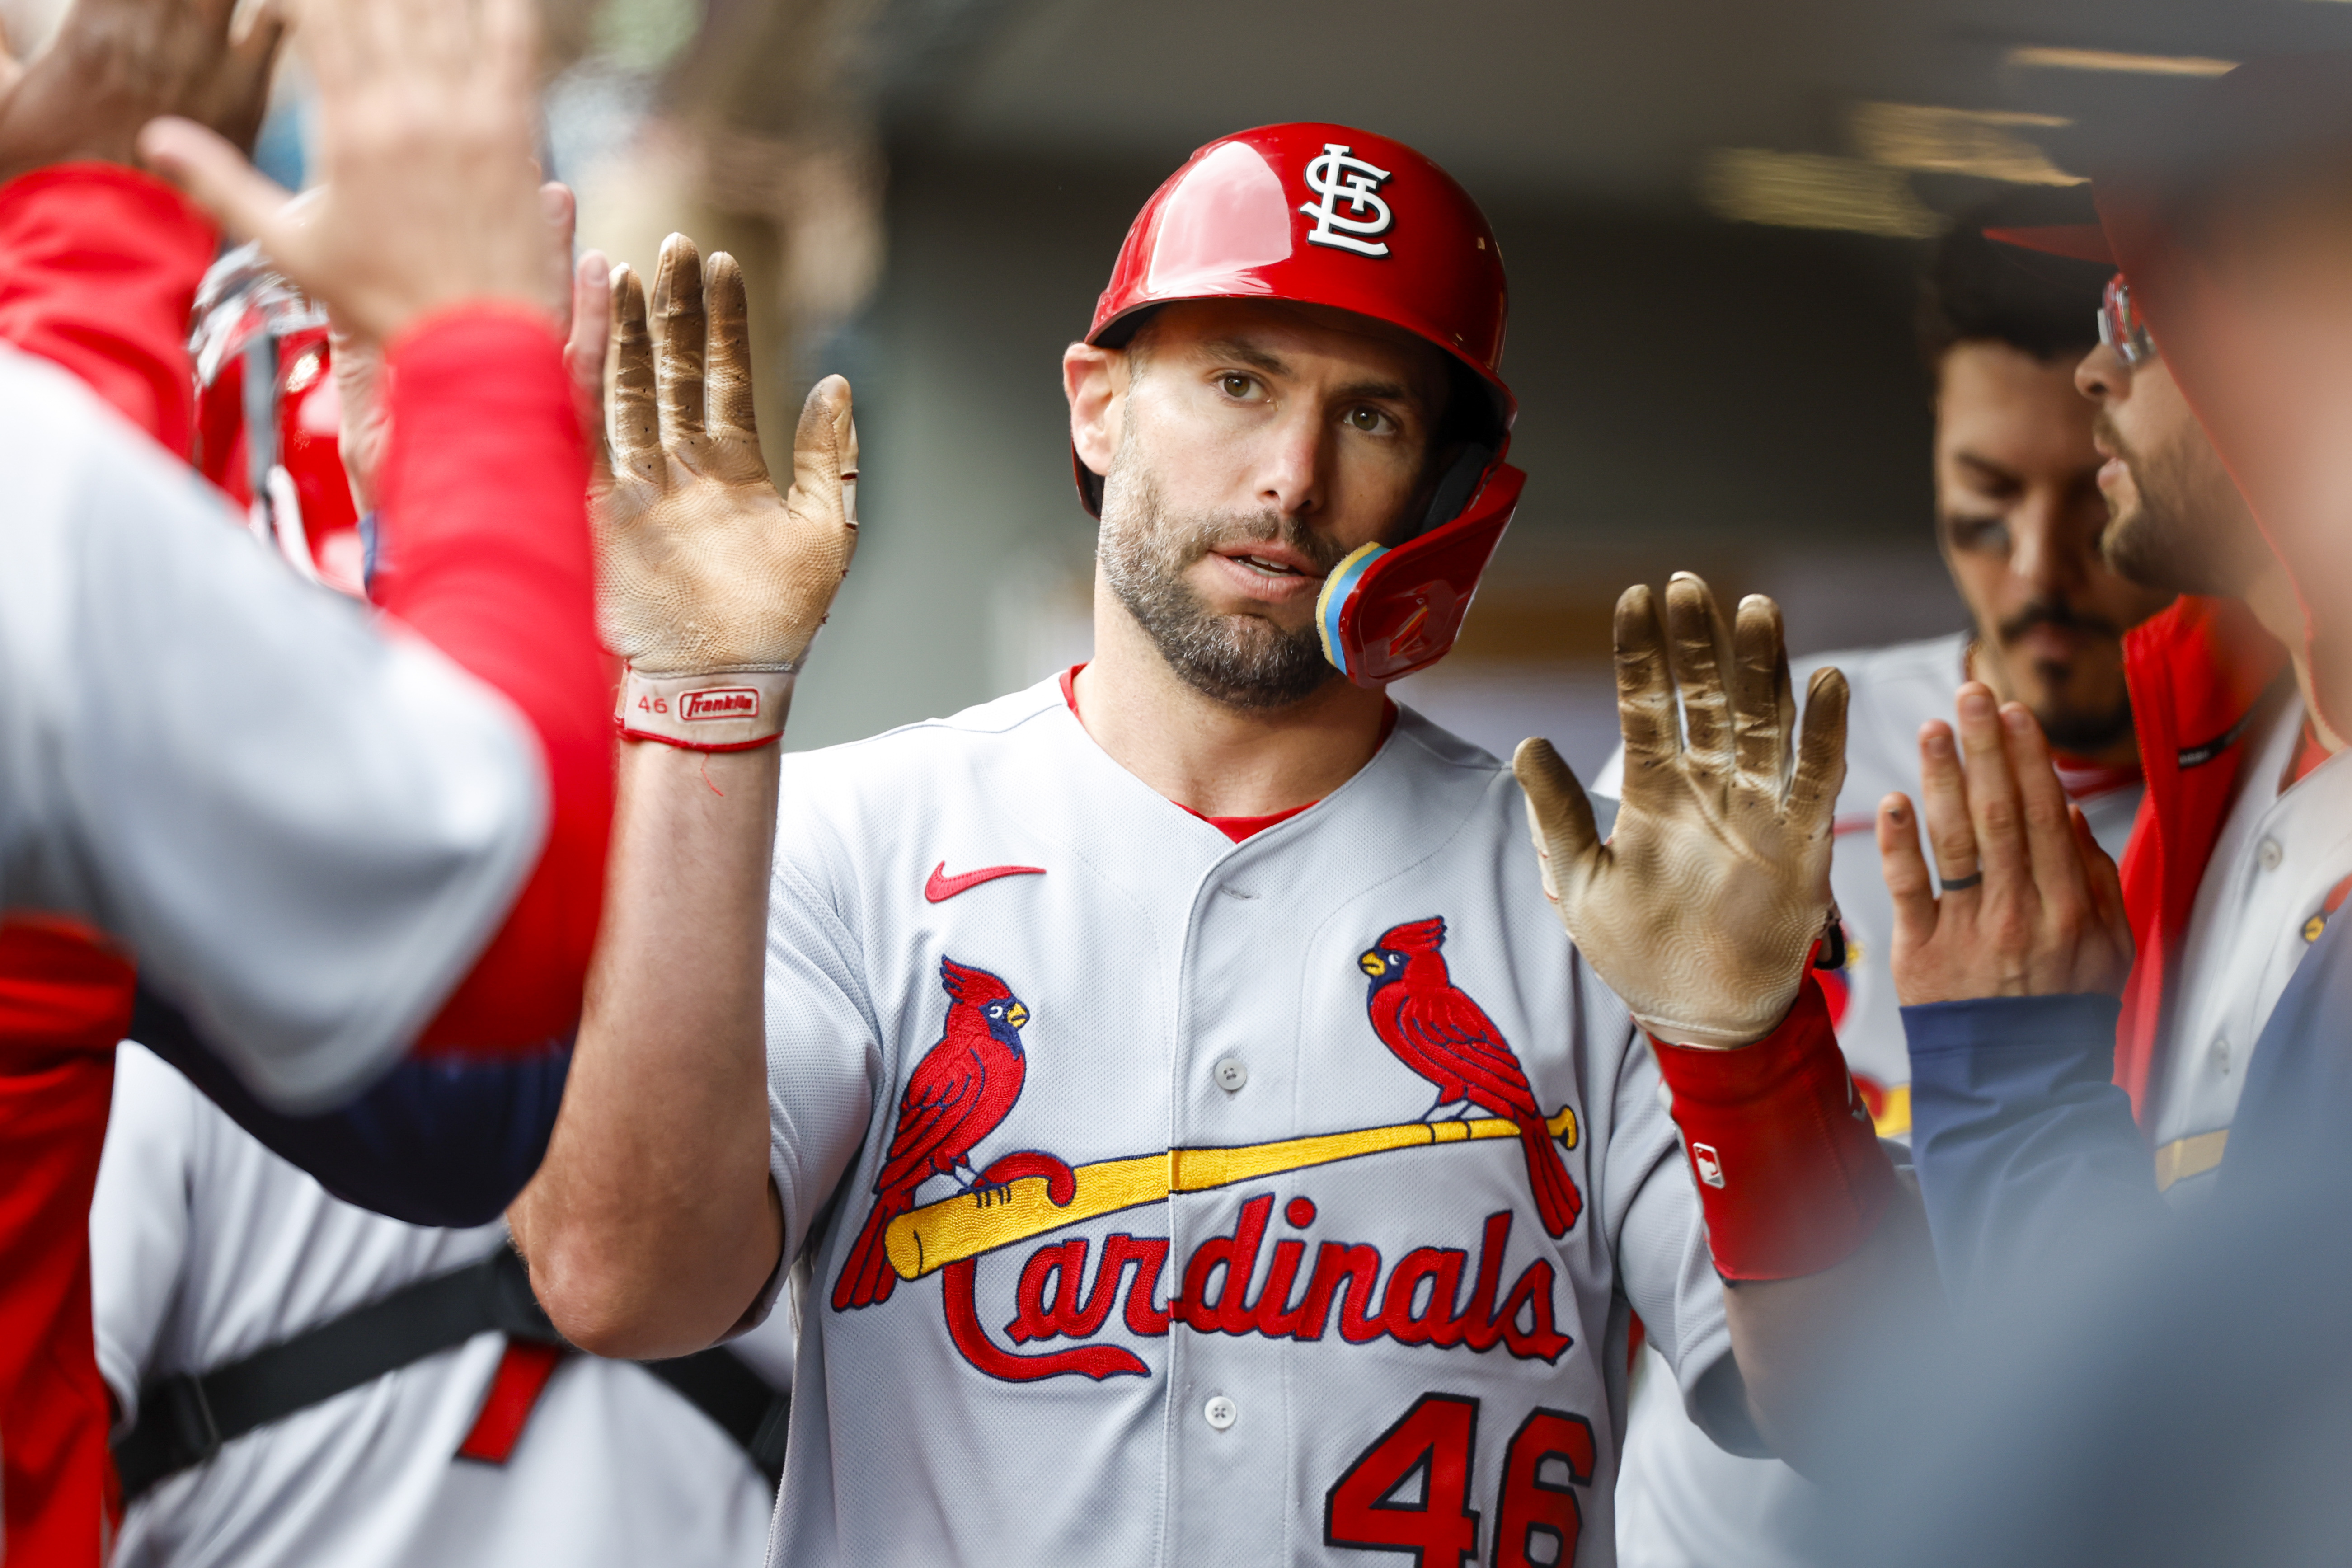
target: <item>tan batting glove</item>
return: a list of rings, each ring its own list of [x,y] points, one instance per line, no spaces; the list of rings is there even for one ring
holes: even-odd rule
[[[857,449],[847,383],[832,375],[811,390],[795,437],[793,485],[784,497],[773,489],[756,438],[742,274],[731,257],[716,252],[705,266],[689,239],[675,234],[664,245],[651,307],[663,330],[658,349],[650,342],[643,285],[625,268],[615,270],[613,295],[614,390],[608,421],[612,468],[599,475],[593,504],[600,632],[608,648],[630,661],[618,713],[624,734],[703,750],[731,750],[766,743],[781,733],[793,680],[855,552]]]
[[[1575,944],[1651,1036],[1670,1043],[1728,1049],[1762,1038],[1780,1024],[1795,997],[1814,943],[1831,915],[1830,868],[1834,804],[1843,780],[1846,683],[1837,669],[1822,669],[1811,681],[1801,738],[1791,746],[1797,721],[1778,606],[1756,595],[1740,604],[1736,631],[1727,627],[1704,582],[1678,573],[1668,584],[1664,625],[1646,585],[1627,589],[1615,609],[1615,658],[1625,757],[1622,805],[1610,842],[1601,843],[1586,794],[1547,740],[1523,741],[1515,758],[1548,893]]]

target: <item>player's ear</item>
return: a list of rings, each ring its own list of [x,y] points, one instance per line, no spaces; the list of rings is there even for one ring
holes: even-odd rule
[[[1082,462],[1097,475],[1108,475],[1120,441],[1128,374],[1127,353],[1123,351],[1074,342],[1066,351],[1063,364],[1066,395],[1069,404],[1071,444]]]

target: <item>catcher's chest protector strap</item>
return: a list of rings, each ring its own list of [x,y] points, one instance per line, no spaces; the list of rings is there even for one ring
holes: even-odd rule
[[[227,1442],[492,1330],[522,1344],[569,1352],[532,1296],[522,1259],[503,1247],[474,1265],[422,1281],[211,1373],[159,1377],[142,1386],[138,1422],[112,1444],[124,1506],[168,1477],[205,1463]],[[781,1478],[790,1395],[773,1389],[724,1346],[670,1361],[640,1363],[726,1430],[772,1483]],[[508,1450],[546,1377],[541,1373],[520,1411],[484,1411],[508,1431]],[[467,1445],[482,1458],[479,1424]]]
[[[1772,1034],[1747,1047],[1727,1051],[1652,1041],[1703,1205],[1716,1268],[1727,1280],[1759,1280],[1801,1277],[1829,1269],[1860,1248],[1874,1230],[1895,1191],[1894,1167],[1883,1150],[1838,1047],[1820,984],[1809,970],[1789,1015]]]

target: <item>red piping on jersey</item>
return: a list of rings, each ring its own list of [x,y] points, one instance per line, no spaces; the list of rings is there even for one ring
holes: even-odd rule
[[[2287,665],[2287,653],[2238,601],[2187,595],[2125,636],[2125,668],[2147,786],[2120,866],[2124,897],[2137,954],[2126,985],[2118,1030],[2115,1081],[2130,1094],[2136,1115],[2144,1118],[2158,1040],[2194,900],[2243,771],[2255,711]]]
[[[1213,816],[1175,801],[1179,808],[1214,827],[1237,845],[1258,833],[1301,814],[1319,803],[1319,799],[1266,815],[1251,816]],[[1083,662],[1071,667],[1059,677],[1060,689],[1072,714],[1083,724],[1075,687],[1076,677],[1087,665]],[[1375,750],[1388,740],[1398,721],[1399,709],[1392,700],[1384,699],[1382,723]]]

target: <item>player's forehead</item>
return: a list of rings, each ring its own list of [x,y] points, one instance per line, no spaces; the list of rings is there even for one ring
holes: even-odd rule
[[[1433,408],[1443,402],[1449,377],[1444,356],[1431,344],[1389,323],[1331,307],[1286,301],[1222,299],[1178,301],[1160,308],[1137,336],[1151,359],[1171,358],[1203,364],[1230,360],[1274,376],[1347,386],[1391,388]]]
[[[2095,466],[2097,459],[2090,442],[2095,409],[2074,386],[2073,355],[2042,360],[2004,342],[1967,341],[1954,345],[1940,361],[1937,376],[1937,432],[1938,454],[1948,462],[1969,458],[2015,470],[2074,470]]]

